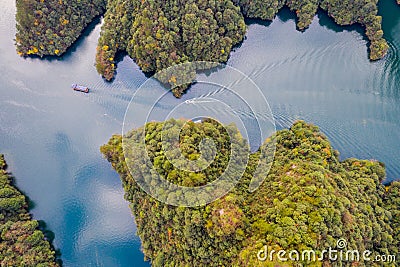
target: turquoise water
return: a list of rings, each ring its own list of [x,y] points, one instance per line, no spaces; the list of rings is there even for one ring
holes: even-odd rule
[[[118,65],[118,73],[113,83],[104,82],[95,71],[94,64],[95,49],[100,28],[100,20],[92,24],[74,46],[62,58],[56,59],[21,58],[16,55],[13,43],[15,31],[15,9],[13,0],[0,0],[2,11],[0,21],[0,153],[4,153],[19,186],[35,204],[32,212],[35,218],[46,221],[47,228],[55,234],[54,246],[61,250],[64,266],[147,266],[140,250],[140,240],[135,234],[136,228],[127,203],[123,199],[123,193],[118,176],[99,153],[99,146],[105,143],[112,134],[121,132],[124,113],[132,95],[147,78],[129,58],[125,57]],[[382,61],[371,63],[368,59],[366,41],[359,27],[337,27],[323,13],[316,17],[310,28],[303,33],[295,30],[294,17],[286,11],[281,12],[278,18],[271,23],[248,21],[247,39],[234,51],[228,64],[250,76],[259,86],[269,101],[278,128],[287,127],[296,119],[304,119],[320,126],[340,152],[342,158],[353,157],[382,160],[387,165],[388,180],[400,179],[400,60],[400,7],[395,5],[395,1],[384,0],[379,8],[384,17],[383,24],[386,38],[392,46],[389,55]],[[165,110],[190,98],[203,96],[205,92],[201,85],[195,85],[180,101],[168,95],[165,99]],[[74,92],[69,88],[72,83],[84,84],[92,88],[92,92],[87,95]],[[209,93],[217,96],[222,92],[211,88]]]

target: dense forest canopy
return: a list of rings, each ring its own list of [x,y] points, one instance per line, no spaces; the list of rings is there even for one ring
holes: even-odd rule
[[[103,14],[105,8],[104,21],[97,47],[96,64],[97,71],[108,80],[113,79],[116,68],[116,54],[120,51],[126,51],[145,72],[156,72],[176,64],[192,61],[226,62],[233,47],[244,39],[246,28],[243,17],[272,20],[283,6],[288,6],[298,17],[297,25],[300,30],[307,29],[319,8],[325,11],[340,25],[350,25],[358,23],[364,26],[369,40],[370,60],[376,60],[384,57],[388,49],[388,45],[384,38],[377,6],[378,0],[252,0],[151,0],[97,0],[93,1],[83,0],[17,0],[17,29],[16,40],[17,50],[20,55],[61,55],[76,39],[85,27],[96,15]],[[187,86],[174,89],[174,94],[179,97]],[[173,75],[168,80],[173,88],[174,80]]]
[[[17,26],[16,40],[17,53],[23,56],[28,55],[37,55],[41,56],[48,55],[61,55],[67,50],[80,35],[82,31],[93,18],[103,13],[106,4],[106,0],[16,0],[17,11],[16,16]]]
[[[115,56],[118,51],[126,51],[145,72],[157,72],[176,64],[187,62],[201,61],[218,62],[226,62],[233,46],[241,42],[245,36],[246,26],[239,7],[235,6],[231,0],[200,0],[178,1],[174,0],[158,1],[149,0],[139,1],[111,0],[108,5],[97,49],[96,66],[99,73],[109,80],[114,76],[115,68]],[[175,95],[179,96],[186,87],[182,87],[181,90],[174,90]]]
[[[127,167],[122,146],[122,136],[114,135],[108,143],[101,148],[102,152],[119,174],[138,227],[138,234],[142,241],[142,246],[146,259],[151,260],[153,266],[276,266],[277,262],[260,262],[257,258],[257,252],[265,245],[277,250],[281,249],[292,250],[313,249],[320,252],[323,248],[335,247],[337,239],[344,238],[351,249],[372,250],[372,257],[378,254],[395,255],[399,252],[400,202],[400,183],[395,182],[385,187],[382,182],[385,177],[385,170],[383,164],[373,161],[350,159],[340,162],[338,152],[333,149],[325,136],[319,131],[318,127],[298,121],[291,128],[278,132],[266,142],[275,139],[277,143],[276,156],[271,170],[266,176],[265,182],[255,193],[249,193],[248,186],[259,157],[259,152],[252,154],[245,174],[235,189],[224,197],[208,205],[195,208],[186,208],[167,205],[155,200],[141,189]],[[228,160],[223,149],[217,153],[217,163],[210,168],[205,176],[201,172],[183,176],[183,172],[175,169],[164,155],[160,141],[159,132],[164,123],[153,122],[148,124],[146,133],[151,139],[146,145],[157,171],[163,174],[165,178],[177,184],[196,186],[213,179],[221,173]],[[221,144],[227,143],[228,136],[216,122],[208,121],[189,125],[189,129],[182,132],[179,146],[188,158],[198,158],[197,144],[202,137],[213,135]],[[335,266],[341,262],[316,262],[313,266]],[[358,262],[359,266],[381,266],[372,262]],[[142,128],[131,132],[131,136],[137,136],[143,133]],[[286,265],[292,267],[295,263],[288,261]]]
[[[28,205],[25,197],[13,184],[13,179],[6,170],[6,164],[3,155],[0,155],[0,266],[8,266],[12,267],[19,266],[26,266],[33,267],[40,266],[44,267],[49,266],[59,266],[56,261],[55,254],[51,247],[49,242],[45,238],[43,232],[38,229],[39,223],[32,219],[28,211]]]

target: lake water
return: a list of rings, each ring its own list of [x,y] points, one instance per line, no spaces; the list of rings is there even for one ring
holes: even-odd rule
[[[48,229],[55,234],[54,246],[61,250],[64,266],[149,266],[143,260],[139,239],[135,234],[136,228],[127,203],[123,199],[123,193],[118,176],[99,153],[99,148],[112,134],[121,132],[124,114],[132,94],[147,78],[127,56],[118,65],[118,73],[113,83],[104,82],[94,68],[95,49],[100,28],[100,20],[92,24],[74,46],[62,58],[56,59],[21,58],[16,55],[14,45],[15,23],[14,19],[15,9],[13,0],[0,0],[2,11],[0,20],[0,153],[4,153],[19,187],[30,197],[34,204],[32,211],[34,218],[46,221]],[[287,127],[296,119],[302,119],[317,124],[327,135],[343,158],[354,157],[384,161],[387,167],[388,181],[400,178],[400,27],[400,7],[396,6],[394,0],[384,0],[380,7],[385,35],[392,49],[384,60],[372,63],[368,59],[365,37],[359,27],[337,27],[324,15],[319,15],[305,33],[296,31],[294,17],[285,10],[271,23],[248,21],[247,39],[233,52],[228,64],[251,76],[261,89],[268,100],[278,128]],[[179,101],[168,95],[166,102],[175,105],[203,93],[201,87],[196,85]],[[87,95],[74,92],[69,88],[72,83],[84,84],[92,88],[92,92]]]

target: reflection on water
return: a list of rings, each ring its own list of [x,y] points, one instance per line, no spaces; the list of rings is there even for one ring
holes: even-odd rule
[[[100,27],[99,23],[93,23],[75,45],[60,59],[50,58],[42,60],[37,58],[22,59],[16,55],[13,45],[15,8],[13,0],[0,0],[2,11],[0,24],[0,153],[5,153],[11,170],[16,177],[18,185],[36,204],[33,210],[34,217],[46,220],[48,229],[55,233],[54,245],[60,249],[65,266],[147,266],[140,251],[140,242],[135,233],[135,226],[127,204],[123,199],[123,191],[118,177],[99,153],[99,147],[107,141],[111,134],[121,132],[125,110],[133,93],[147,78],[129,58],[124,57],[118,65],[118,75],[113,83],[104,82],[97,74],[94,67],[95,49]],[[368,60],[366,41],[359,27],[337,27],[321,12],[306,32],[296,32],[293,14],[283,10],[274,22],[248,21],[249,28],[245,42],[235,49],[228,64],[240,70],[254,79],[268,100],[279,128],[290,126],[294,120],[303,119],[319,125],[340,152],[342,157],[374,158],[386,162],[389,180],[400,178],[400,119],[400,99],[399,95],[400,79],[399,53],[400,49],[400,8],[396,6],[394,1],[382,1],[380,13],[385,14],[383,25],[386,37],[391,47],[391,51],[385,60],[372,63]],[[218,96],[223,100],[225,91],[211,87],[207,93],[200,85],[195,85],[180,101],[168,95],[159,106],[162,111],[194,97]],[[76,93],[69,89],[72,82],[89,86],[93,90],[88,95]],[[141,104],[146,104],[147,99],[141,99]]]

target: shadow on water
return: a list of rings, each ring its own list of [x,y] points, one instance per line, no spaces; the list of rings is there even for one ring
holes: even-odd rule
[[[328,16],[327,12],[319,8],[316,15],[321,26],[338,33],[339,32],[350,31],[354,31],[362,35],[365,41],[369,41],[365,33],[365,30],[362,25],[358,24],[349,25],[345,26],[338,25],[334,20],[334,19]],[[283,22],[294,21],[297,26],[298,19],[295,12],[291,11],[289,7],[285,6],[278,13],[274,19],[278,18]],[[256,24],[261,25],[266,27],[270,26],[273,21],[267,20],[246,18],[245,20],[247,25],[252,25]],[[296,27],[297,30],[302,32],[308,29],[301,30]]]
[[[290,9],[289,8],[285,6],[279,11],[273,20],[267,20],[252,18],[245,18],[246,25],[255,25],[253,24],[261,25],[266,27],[270,26],[274,19],[278,18],[283,22],[287,22],[291,20],[294,21],[296,21],[296,17],[294,13],[295,12],[290,11]]]
[[[50,244],[52,250],[55,251],[55,255],[56,261],[61,267],[63,264],[63,263],[61,259],[61,254],[62,256],[60,249],[56,249],[53,245],[53,242],[55,238],[55,233],[48,229],[47,224],[42,220],[38,220],[39,228],[43,233],[45,237],[45,238]]]
[[[198,74],[203,74],[207,76],[207,77],[214,73],[216,73],[221,70],[225,68],[225,65],[223,64],[218,64],[218,65],[213,67],[197,71]]]
[[[400,5],[397,4],[395,0],[390,1],[379,1],[378,7],[379,9],[379,13],[382,17],[382,26],[384,34],[384,38],[388,41],[389,47],[389,51],[385,61],[384,71],[379,84],[377,85],[380,89],[380,96],[387,97],[396,99],[400,99],[400,43],[399,38],[400,34],[398,29],[400,24]],[[382,86],[382,84],[386,84],[386,86]]]
[[[337,33],[346,31],[359,33],[362,38],[366,43],[368,53],[368,57],[370,54],[370,48],[371,42],[368,38],[366,34],[365,28],[362,24],[357,23],[350,25],[340,25],[336,23],[332,17],[328,16],[327,12],[319,8],[317,15],[319,19],[319,23],[321,26],[333,31]]]
[[[37,220],[39,225],[38,229],[42,232],[45,238],[49,243],[51,248],[51,250],[55,251],[55,259],[57,263],[61,266],[62,266],[61,253],[60,249],[56,249],[53,244],[54,238],[55,240],[55,233],[48,229],[46,224],[45,222],[41,220]],[[11,182],[10,184],[18,190],[25,198],[26,203],[28,204],[27,211],[29,214],[31,219],[34,220],[30,211],[35,208],[36,205],[34,201],[28,197],[26,193],[19,188],[16,184],[16,180],[12,173],[8,173],[9,177],[10,175]],[[7,169],[7,167],[3,169]]]
[[[127,52],[125,51],[117,51],[117,52],[114,58],[115,59],[115,63],[114,63],[116,67],[114,74],[114,75],[111,80],[108,80],[103,77],[102,77],[104,81],[111,84],[115,79],[118,74],[118,65],[121,61],[122,62],[125,57],[125,56],[129,56]]]
[[[286,22],[290,20],[296,21],[296,17],[293,12],[291,12],[289,8],[285,6],[278,13],[274,18],[273,20],[265,20],[257,18],[251,18],[245,17],[245,22],[247,26],[256,25],[260,25],[265,27],[269,27],[276,18],[278,17],[281,21]],[[247,37],[245,36],[244,40],[232,48],[232,52],[234,52],[242,46]]]
[[[390,0],[392,1],[379,1],[378,6],[379,12],[378,12],[381,17],[382,15],[382,25],[384,33],[384,37],[388,40],[393,40],[393,33],[396,32],[396,27],[400,22],[400,5],[397,4],[395,0]]]
[[[36,207],[36,203],[32,200],[26,195],[24,193],[26,200],[26,201],[28,204],[28,210],[31,210],[35,208]]]
[[[54,232],[53,232],[47,228],[47,224],[42,220],[38,220],[39,225],[39,229],[44,233],[46,239],[51,243],[54,241],[55,237],[55,236]]]
[[[98,16],[96,16],[84,29],[81,34],[78,38],[67,50],[60,58],[61,59],[67,59],[71,57],[72,55],[79,47],[84,41],[93,31],[96,27],[97,25],[101,23],[101,20],[102,16],[100,15]]]
[[[366,35],[364,27],[360,24],[357,23],[352,25],[347,25],[343,26],[336,23],[333,18],[329,17],[329,16],[325,10],[319,9],[317,13],[317,16],[319,20],[319,24],[323,27],[324,27],[337,33],[347,31],[353,31],[358,33],[363,36],[363,40],[367,41],[368,42],[369,40]]]
[[[277,15],[280,20],[284,22],[293,21],[297,23],[297,17],[294,12],[291,11],[289,7],[285,6],[278,12],[278,14]]]
[[[250,26],[251,25],[256,25],[254,24],[261,25],[267,27],[271,25],[272,21],[268,20],[257,19],[253,18],[245,18],[245,21],[246,25]]]

